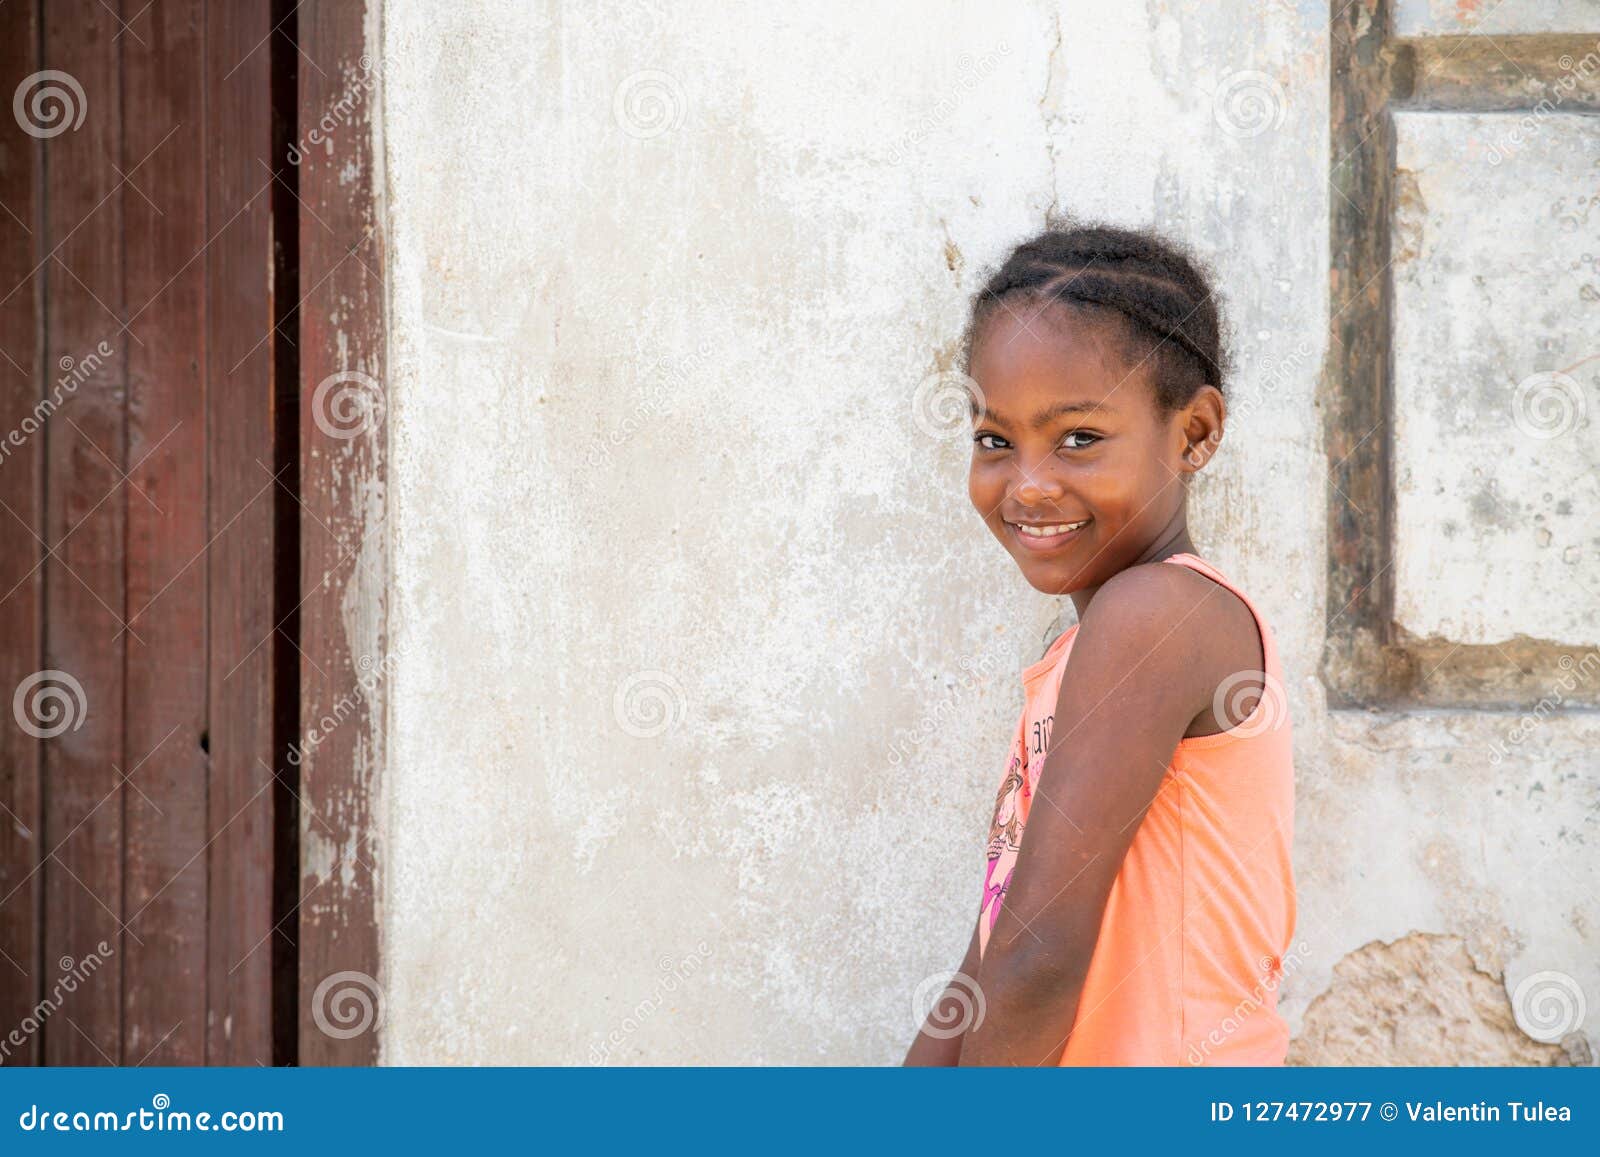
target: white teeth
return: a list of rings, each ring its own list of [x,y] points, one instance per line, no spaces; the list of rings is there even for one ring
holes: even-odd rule
[[[1050,526],[1036,527],[1013,523],[1020,533],[1034,537],[1051,537],[1067,533],[1087,524],[1087,520],[1077,522]]]

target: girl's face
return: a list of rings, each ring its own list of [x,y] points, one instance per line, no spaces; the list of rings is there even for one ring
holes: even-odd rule
[[[1042,310],[1024,301],[991,314],[978,334],[969,369],[981,392],[968,490],[975,507],[1033,587],[1052,596],[1095,587],[1185,531],[1185,477],[1205,462],[1221,435],[1221,393],[1208,385],[1187,406],[1173,413],[1161,412],[1146,365],[1130,365],[1104,324],[1053,305]]]

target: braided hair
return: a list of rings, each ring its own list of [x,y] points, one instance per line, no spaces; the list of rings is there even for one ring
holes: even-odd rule
[[[1167,413],[1184,406],[1207,383],[1221,389],[1226,369],[1219,315],[1211,288],[1197,263],[1178,247],[1152,233],[1095,225],[1053,227],[1018,246],[974,298],[964,345],[964,359],[969,373],[975,340],[983,325],[1004,305],[1027,317],[1050,301],[1119,324],[1131,366],[1148,365],[1159,405]],[[1015,305],[1016,300],[1037,302],[1032,309]]]

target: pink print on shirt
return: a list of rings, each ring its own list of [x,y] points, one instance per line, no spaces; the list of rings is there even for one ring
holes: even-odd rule
[[[987,850],[988,858],[981,911],[983,915],[981,942],[986,943],[988,934],[997,918],[1012,877],[1031,800],[1031,786],[1029,782],[1028,769],[1019,746],[1013,750],[1009,766],[998,791]]]

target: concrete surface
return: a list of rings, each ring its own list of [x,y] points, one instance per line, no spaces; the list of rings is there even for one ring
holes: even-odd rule
[[[1600,134],[1592,117],[1557,113],[1525,129],[1520,116],[1405,113],[1396,115],[1395,378],[1397,405],[1396,616],[1408,631],[1464,643],[1506,642],[1517,636],[1600,646],[1600,469],[1596,454],[1600,393],[1600,216],[1591,203],[1600,155]]]
[[[1485,712],[1329,713],[1316,672],[1324,637],[1326,463],[1316,400],[1327,327],[1327,5],[1225,1],[1208,6],[1023,2],[764,5],[601,3],[583,18],[550,2],[389,0],[373,44],[381,56],[392,291],[390,405],[394,665],[383,809],[384,1059],[391,1063],[895,1063],[915,1030],[918,983],[956,966],[976,909],[989,811],[1021,695],[1014,673],[1039,655],[1063,608],[1028,589],[965,503],[965,440],[951,429],[935,374],[949,365],[969,295],[989,265],[1054,209],[1159,226],[1189,241],[1215,268],[1235,337],[1234,415],[1221,454],[1196,487],[1191,521],[1201,551],[1250,590],[1276,626],[1297,734],[1301,964],[1283,992],[1300,1062],[1387,1060],[1438,1056],[1429,1025],[1475,1008],[1473,1055],[1515,1063],[1577,1057],[1600,1033],[1600,908],[1595,898],[1600,723],[1592,712],[1544,719],[1497,765],[1489,757],[1517,720]],[[1407,578],[1416,614],[1447,620],[1459,579],[1423,559]],[[1519,1029],[1552,995],[1586,1000],[1559,1049]],[[1477,583],[1463,595],[1508,617],[1577,615]],[[1483,413],[1486,446],[1515,436],[1501,414]],[[1471,533],[1500,534],[1470,508],[1454,515]],[[1373,1027],[1361,1040],[1325,1028],[1353,1018]],[[1455,1001],[1407,1000],[1436,990],[1469,993]]]
[[[1600,29],[1600,3],[1595,0],[1392,0],[1394,31],[1402,36],[1535,34],[1545,32],[1585,32]]]

